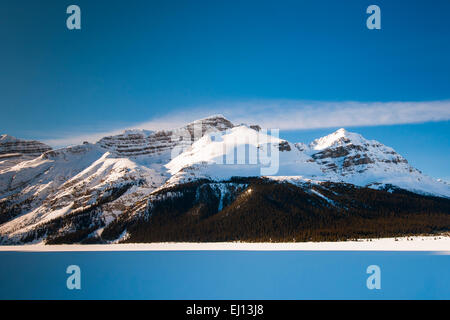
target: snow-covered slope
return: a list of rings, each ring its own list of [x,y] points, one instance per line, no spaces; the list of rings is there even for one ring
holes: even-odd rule
[[[148,195],[165,181],[164,176],[154,169],[143,166],[127,158],[116,158],[108,152],[102,154],[96,145],[85,145],[82,159],[75,157],[68,161],[59,155],[51,161],[38,158],[35,162],[43,162],[34,169],[39,168],[41,173],[34,177],[34,173],[23,180],[32,181],[32,188],[28,187],[23,188],[17,195],[8,197],[4,200],[23,206],[22,212],[14,219],[0,226],[0,234],[7,234],[11,237],[21,237],[27,232],[61,216],[79,212],[101,205],[101,212],[91,217],[93,223],[102,226],[113,220],[142,198]],[[77,226],[65,226],[66,231]],[[67,150],[63,153],[67,156]]]
[[[34,159],[22,162],[14,166],[0,174],[0,206],[3,216],[10,219],[20,215],[28,213],[32,214],[35,210],[48,212],[61,209],[57,204],[49,209],[53,203],[54,195],[57,194],[61,186],[67,183],[72,178],[100,158],[102,154],[98,147],[87,143],[86,145],[76,146],[53,151],[49,151]],[[0,227],[12,230],[6,226],[9,222]],[[13,223],[14,228],[21,224]],[[40,216],[38,214],[34,220],[38,220]]]
[[[181,183],[200,178],[205,178],[217,180],[228,179],[234,176],[269,176],[273,175],[282,176],[303,176],[312,178],[323,174],[317,164],[313,162],[310,156],[300,150],[297,146],[286,141],[270,135],[270,133],[261,131],[242,125],[228,130],[205,135],[186,151],[167,164],[168,169],[172,176],[168,184]]]
[[[235,125],[219,114],[190,123],[183,127],[166,131],[130,130],[119,135],[106,137],[93,144],[86,144],[54,150],[36,141],[28,142],[3,135],[0,142],[0,155],[20,154],[29,157],[0,168],[0,241],[7,243],[19,243],[25,241],[39,241],[54,235],[62,235],[80,231],[101,234],[104,228],[124,215],[133,215],[150,203],[157,193],[166,188],[201,179],[220,181],[236,177],[266,176],[278,181],[288,181],[294,184],[317,183],[322,181],[343,182],[378,189],[390,189],[391,185],[418,193],[450,197],[450,185],[427,176],[408,164],[407,160],[390,148],[374,140],[367,140],[360,135],[341,129],[309,144],[289,142],[274,136],[274,132],[262,130],[259,126]]]

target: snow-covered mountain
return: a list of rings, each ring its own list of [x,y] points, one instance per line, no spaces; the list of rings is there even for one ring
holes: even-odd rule
[[[34,158],[51,149],[52,148],[38,141],[18,139],[8,135],[4,134],[0,136],[0,171],[4,170],[20,162]]]
[[[393,149],[375,140],[367,140],[359,134],[350,132],[342,128],[327,136],[317,139],[310,144],[307,152],[321,168],[328,180],[332,181],[349,183],[361,186],[367,186],[373,188],[385,188],[386,185],[393,185],[410,191],[427,194],[450,197],[448,186],[438,180],[425,175],[410,165],[406,159],[399,154]]]
[[[325,182],[344,183],[375,189],[399,188],[422,194],[430,194],[441,197],[450,197],[450,186],[423,174],[408,164],[407,160],[390,148],[376,141],[367,140],[360,135],[341,129],[309,144],[292,143],[277,137],[275,132],[262,130],[259,126],[234,125],[220,114],[189,123],[181,128],[163,131],[129,130],[119,135],[106,137],[93,144],[85,144],[54,150],[43,144],[35,141],[29,142],[3,135],[0,141],[0,154],[24,154],[0,169],[0,236],[3,243],[33,242],[64,237],[64,241],[73,242],[101,236],[105,229],[110,233],[112,226],[121,225],[131,217],[146,212],[164,197],[176,197],[177,192],[168,191],[198,181],[214,181],[208,187],[219,197],[222,208],[237,196],[236,192],[249,184],[221,183],[237,177],[245,178],[267,176],[271,181],[288,182],[294,185],[318,185]]]
[[[170,169],[171,177],[168,183],[183,183],[194,179],[203,178],[218,180],[223,179],[228,179],[234,176],[270,176],[277,180],[296,181],[300,179],[325,181],[342,182],[379,189],[392,185],[415,192],[450,197],[450,190],[447,184],[427,176],[411,166],[407,160],[390,148],[374,140],[368,140],[356,133],[349,132],[342,128],[327,136],[317,139],[308,145],[297,143],[293,144],[287,141],[272,136],[267,132],[258,131],[243,125],[234,127],[230,130],[205,135],[193,144],[190,149],[168,163],[166,167]]]

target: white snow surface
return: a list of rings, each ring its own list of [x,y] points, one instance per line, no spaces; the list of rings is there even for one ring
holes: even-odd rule
[[[31,252],[78,252],[101,251],[209,251],[213,250],[224,251],[417,251],[421,251],[432,252],[436,254],[450,255],[450,236],[438,235],[440,236],[422,236],[356,240],[350,241],[328,242],[302,242],[280,243],[256,243],[234,242],[196,243],[187,242],[175,243],[150,243],[146,244],[142,243],[95,245],[45,245],[41,244],[10,246],[0,246],[0,251]]]
[[[180,183],[192,180],[193,177],[209,178],[215,180],[224,180],[236,176],[264,176],[264,170],[271,171],[272,167],[276,172],[275,176],[295,176],[302,175],[310,177],[322,176],[323,175],[317,163],[307,161],[311,159],[306,153],[300,151],[295,145],[266,133],[260,132],[246,126],[238,126],[230,130],[207,134],[197,141],[187,150],[166,165],[172,175],[168,183]],[[280,143],[289,146],[290,151],[279,151]]]

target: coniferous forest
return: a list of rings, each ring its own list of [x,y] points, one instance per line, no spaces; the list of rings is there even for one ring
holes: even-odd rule
[[[202,181],[178,186],[163,191],[158,200],[149,201],[146,211],[138,216],[124,216],[106,227],[101,237],[93,242],[103,242],[116,238],[120,233],[127,232],[128,236],[123,242],[206,242],[239,241],[262,242],[323,241],[339,241],[353,239],[442,234],[450,231],[450,199],[421,195],[387,186],[384,191],[358,187],[349,184],[333,183],[295,185],[288,183],[280,183],[258,178],[237,178],[222,183],[222,189],[226,188],[227,192],[217,192],[217,184],[209,181]]]

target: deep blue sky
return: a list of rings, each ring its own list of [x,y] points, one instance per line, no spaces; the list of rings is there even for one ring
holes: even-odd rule
[[[24,138],[51,139],[69,133],[86,133],[111,130],[158,118],[167,114],[221,101],[233,101],[285,99],[291,100],[380,102],[399,101],[430,101],[450,99],[450,1],[366,1],[362,0],[332,1],[295,1],[206,0],[202,1],[70,0],[22,1],[2,0],[0,4],[0,106],[1,110],[0,131]],[[450,178],[449,121],[442,121],[438,123],[369,127],[352,129],[393,147],[404,154],[418,168],[436,177]],[[66,7],[71,4],[80,5],[82,12],[82,31],[69,31],[66,27]],[[382,30],[370,31],[365,27],[366,9],[371,4],[380,5],[382,13]],[[289,131],[284,134],[294,141],[306,141],[332,130]],[[226,107],[221,113],[227,115]]]

